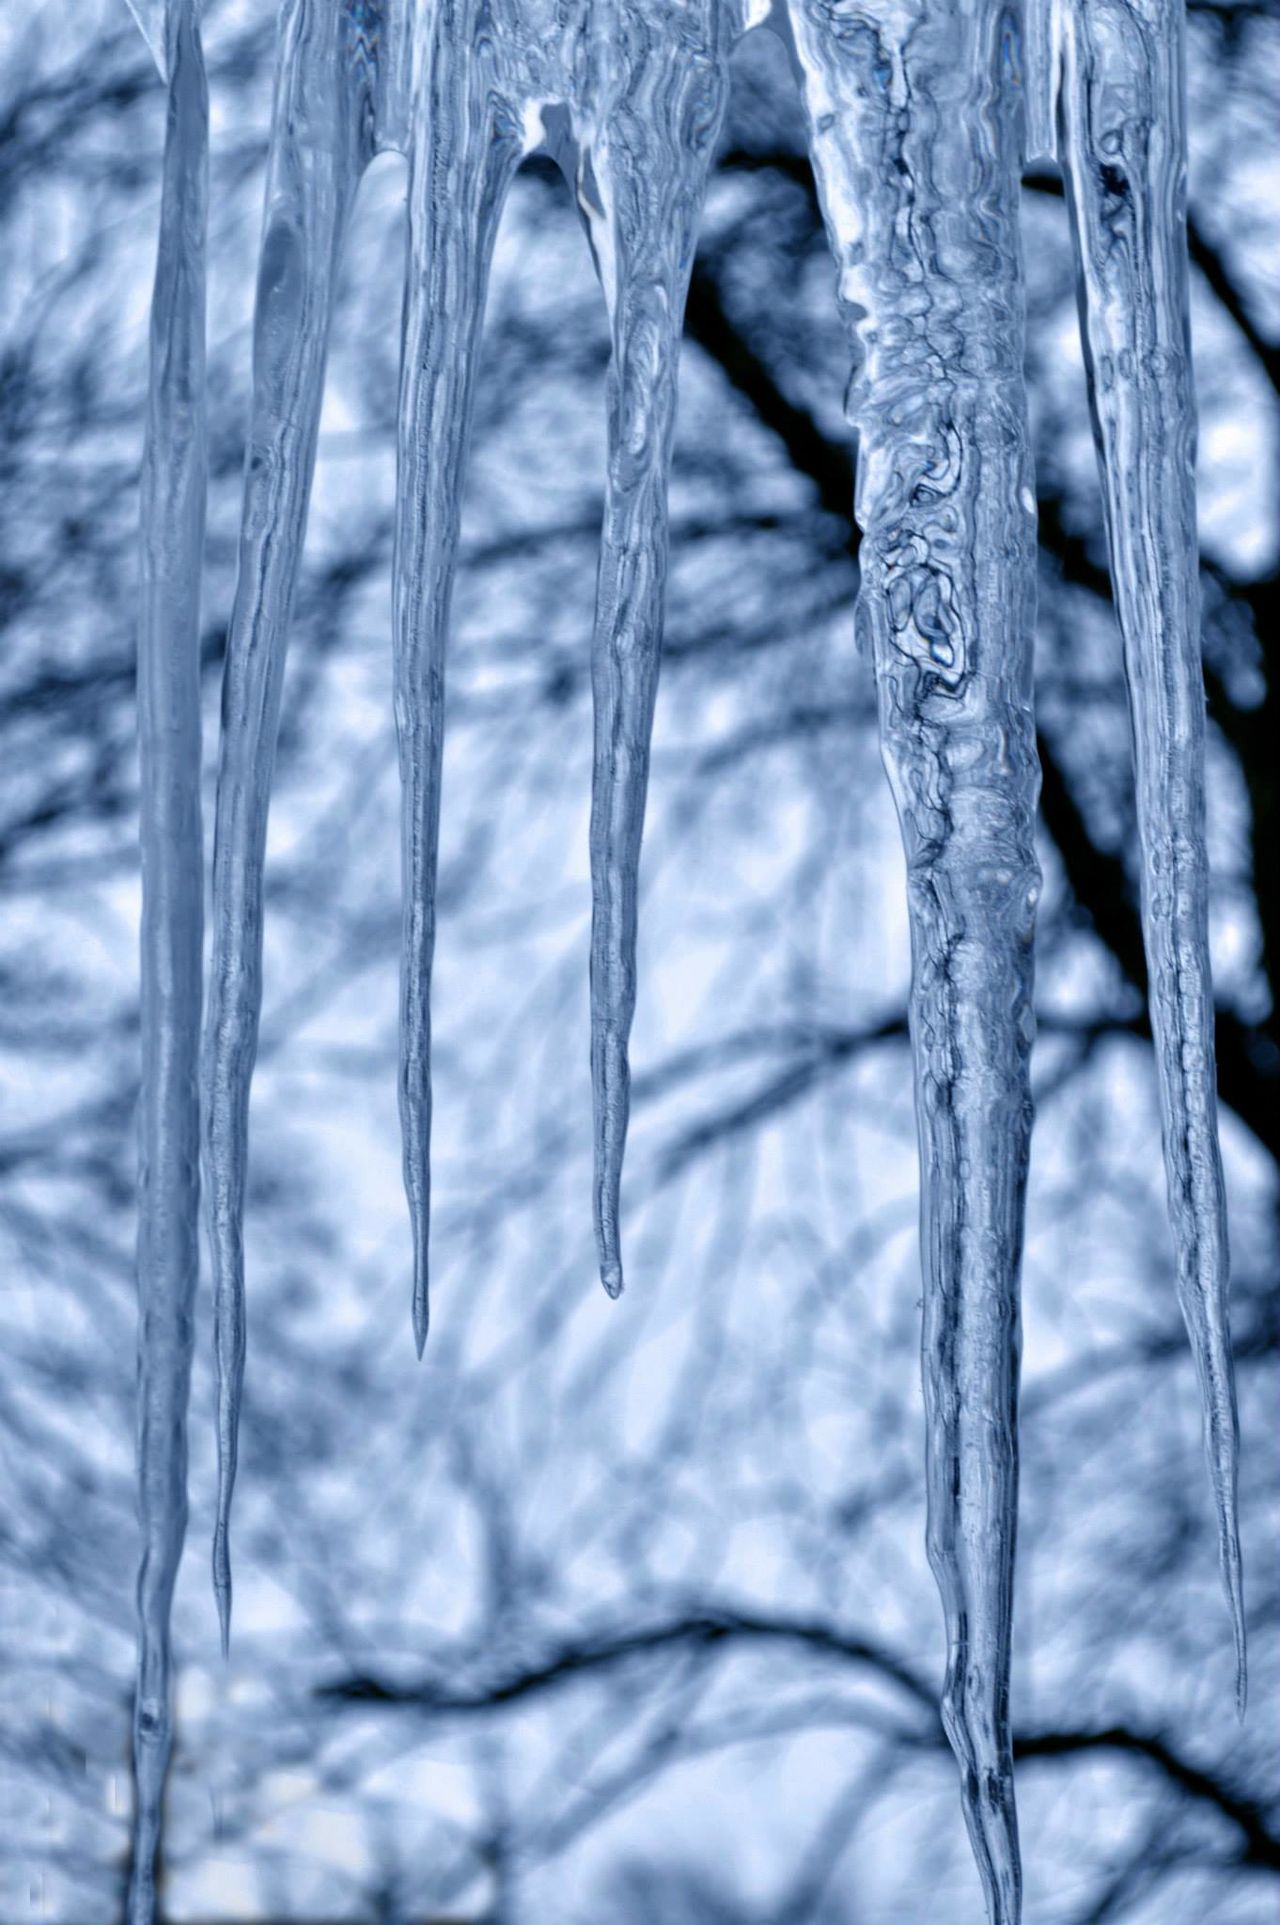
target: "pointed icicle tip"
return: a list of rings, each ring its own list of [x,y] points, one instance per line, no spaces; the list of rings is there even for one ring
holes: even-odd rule
[[[225,1532],[220,1528],[215,1534],[213,1553],[213,1582],[219,1625],[221,1653],[224,1661],[229,1660],[231,1613],[231,1581],[229,1561]]]
[[[1227,1590],[1233,1630],[1236,1667],[1235,1694],[1235,1708],[1238,1721],[1243,1724],[1246,1718],[1248,1695],[1248,1666],[1247,1639],[1242,1588],[1238,1563],[1235,1572],[1228,1574]]]
[[[605,1119],[597,1134],[594,1192],[594,1222],[596,1255],[600,1279],[608,1298],[618,1300],[624,1288],[620,1230],[620,1185],[623,1142],[621,1136],[610,1128],[608,1106],[604,1105]],[[625,1131],[625,1108],[622,1125]]]
[[[415,1288],[412,1310],[413,1331],[418,1361],[422,1360],[429,1330],[429,1299],[425,1285],[421,1289]]]
[[[168,82],[166,54],[166,28],[167,0],[126,0],[151,54],[161,79]]]

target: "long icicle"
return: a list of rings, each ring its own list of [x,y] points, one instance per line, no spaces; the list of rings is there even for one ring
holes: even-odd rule
[[[227,646],[213,879],[215,934],[206,1041],[205,1163],[214,1276],[218,1414],[218,1492],[212,1571],[225,1651],[229,1637],[231,1585],[228,1531],[236,1468],[245,1343],[243,1225],[249,1094],[257,1043],[261,994],[263,865],[288,625],[302,549],[315,454],[337,262],[347,215],[370,150],[367,49],[345,6],[336,11],[313,0],[291,0],[282,22],[254,332],[254,380],[237,587]]]
[[[503,105],[485,54],[474,0],[439,0],[425,53],[412,156],[409,279],[405,310],[399,425],[397,511],[393,569],[393,632],[396,715],[402,788],[403,938],[401,980],[400,1100],[404,1177],[413,1237],[413,1327],[419,1357],[428,1333],[431,1085],[431,974],[434,948],[446,644],[473,397],[490,262],[505,192],[522,152],[515,119]]]
[[[1014,1925],[1022,1903],[1008,1710],[1016,1521],[1019,1276],[1031,1116],[1029,1080],[1034,917],[1039,881],[1033,841],[1038,782],[1032,715],[1035,525],[1022,364],[1023,318],[1018,230],[1021,112],[1011,84],[1010,11],[997,0],[902,0],[847,21],[820,0],[790,0],[813,155],[856,357],[848,411],[860,434],[857,516],[864,533],[860,621],[873,642],[884,755],[901,821],[907,858],[913,961],[911,1010],[920,1152],[929,1554],[943,1599],[949,1651],[942,1718],[961,1767],[966,1815],[993,1925]]]
[[[583,149],[577,195],[591,225],[611,322],[612,353],[607,380],[608,462],[592,656],[595,729],[590,845],[592,870],[591,1047],[594,1114],[594,1225],[602,1283],[615,1298],[623,1287],[619,1221],[621,1173],[629,1113],[628,1041],[635,1007],[638,872],[660,654],[668,546],[667,493],[683,315],[708,170],[724,107],[729,15],[713,0],[681,21],[659,10],[651,22],[640,9],[620,17],[617,46],[610,52],[620,83],[595,140]]]
[[[138,665],[142,895],[141,966],[141,1091],[138,1199],[138,1466],[142,1552],[137,1586],[138,1664],[133,1730],[135,1802],[127,1915],[131,1925],[152,1925],[157,1909],[156,1866],[172,1737],[170,1611],[187,1523],[187,1426],[198,1262],[199,1152],[198,1058],[201,997],[203,879],[199,617],[207,483],[205,389],[205,258],[209,106],[195,0],[172,0],[161,48],[169,82],[160,229],[152,308],[148,410],[141,480],[141,584]]]
[[[1243,1585],[1236,1497],[1238,1430],[1229,1321],[1229,1269],[1224,1184],[1217,1129],[1204,782],[1204,709],[1195,500],[1196,419],[1190,356],[1186,207],[1184,9],[1180,0],[1072,0],[1060,8],[1060,141],[1077,262],[1082,331],[1131,712],[1142,867],[1142,913],[1179,1298],[1200,1379],[1206,1446],[1217,1518],[1220,1560],[1235,1636],[1238,1708],[1243,1715],[1247,1678]]]

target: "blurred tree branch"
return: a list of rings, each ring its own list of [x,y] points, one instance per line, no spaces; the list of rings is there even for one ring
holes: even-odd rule
[[[900,1726],[899,1741],[911,1747],[946,1748],[933,1689],[907,1659],[887,1645],[817,1622],[791,1618],[702,1612],[638,1630],[605,1633],[566,1644],[538,1662],[459,1689],[442,1674],[407,1683],[360,1673],[327,1682],[315,1692],[321,1701],[349,1706],[376,1705],[438,1717],[487,1713],[567,1688],[587,1674],[609,1670],[669,1650],[702,1652],[707,1658],[762,1644],[797,1645],[872,1673],[904,1694],[925,1723]],[[1112,1725],[1095,1729],[1059,1729],[1018,1733],[1014,1739],[1017,1758],[1028,1761],[1109,1753],[1133,1757],[1152,1767],[1189,1799],[1213,1807],[1241,1836],[1241,1862],[1280,1872],[1280,1834],[1270,1828],[1263,1806],[1240,1794],[1229,1782],[1189,1761],[1161,1735]]]

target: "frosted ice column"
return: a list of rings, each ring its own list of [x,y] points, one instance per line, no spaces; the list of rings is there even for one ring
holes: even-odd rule
[[[920,1150],[929,1555],[943,1596],[948,1646],[943,1719],[961,1768],[966,1814],[993,1925],[1008,1925],[1020,1915],[1020,1878],[1009,1725],[1010,1640],[1016,1522],[1020,1264],[1031,1114],[1029,1085],[1034,911],[1040,884],[1033,841],[1038,782],[1031,703],[1035,525],[1022,371],[1023,319],[1017,212],[1022,135],[1020,98],[1009,84],[1012,16],[997,0],[894,0],[872,12],[819,0],[790,0],[812,151],[856,359],[847,408],[860,437],[856,514],[863,532],[860,622],[874,649],[883,752],[900,816],[907,860],[913,963],[911,1014]]]
[[[1238,1701],[1243,1710],[1246,1662],[1241,1560],[1236,1510],[1237,1422],[1228,1313],[1229,1272],[1224,1189],[1217,1131],[1204,782],[1204,710],[1194,478],[1196,426],[1188,325],[1184,23],[1182,0],[1075,0],[1057,8],[1060,65],[1059,140],[1076,247],[1082,331],[1131,711],[1142,866],[1143,923],[1179,1297],[1200,1379],[1222,1567],[1236,1639]]]
[[[578,194],[596,236],[595,251],[610,315],[612,354],[607,383],[608,465],[592,659],[595,717],[591,859],[592,868],[591,1041],[594,1113],[594,1222],[602,1281],[612,1296],[623,1288],[619,1220],[621,1171],[629,1111],[628,1039],[635,1007],[638,870],[660,652],[668,547],[667,492],[684,309],[707,173],[723,110],[728,22],[715,3],[675,8],[664,2],[622,13],[611,58],[616,87],[579,167]]]
[[[173,0],[166,20],[155,20],[169,81],[159,244],[152,308],[148,410],[141,478],[141,580],[138,667],[142,889],[138,1281],[138,1461],[142,1554],[137,1587],[139,1650],[133,1733],[135,1796],[128,1916],[131,1925],[151,1925],[157,1908],[155,1869],[172,1735],[170,1613],[187,1521],[187,1422],[198,1262],[199,1152],[198,1071],[202,952],[203,857],[200,790],[200,584],[206,501],[205,358],[205,252],[208,100],[195,0]]]
[[[254,379],[237,586],[227,646],[214,861],[214,944],[206,1043],[205,1168],[214,1278],[218,1405],[218,1501],[213,1568],[224,1647],[229,1633],[231,1586],[228,1539],[245,1350],[245,1312],[242,1235],[250,1084],[257,1044],[261,991],[263,864],[288,627],[301,553],[314,463],[335,277],[345,223],[362,172],[373,151],[378,105],[381,10],[372,0],[336,7],[322,0],[290,0],[282,19],[254,329]]]

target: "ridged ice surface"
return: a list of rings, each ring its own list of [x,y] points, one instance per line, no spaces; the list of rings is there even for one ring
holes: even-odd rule
[[[636,887],[666,570],[666,498],[680,332],[699,209],[723,106],[728,56],[741,11],[718,0],[650,0],[641,8],[589,0],[438,1],[434,8],[351,0],[335,8],[292,0],[282,26],[255,330],[254,390],[238,585],[228,644],[214,870],[215,944],[208,1031],[206,1155],[215,1286],[220,1464],[214,1574],[225,1638],[230,1613],[229,1527],[245,1349],[243,1225],[249,1095],[261,1002],[262,872],[285,647],[314,461],[336,261],[360,173],[378,148],[407,150],[411,168],[393,596],[395,703],[402,775],[404,904],[400,1100],[413,1249],[413,1326],[420,1351],[428,1328],[430,1011],[448,621],[488,271],[505,191],[523,154],[550,151],[569,177],[589,233],[610,315],[614,348],[608,380],[609,464],[593,652],[597,742],[593,803],[592,1057],[596,1111],[595,1210],[602,1279],[614,1295],[622,1285],[617,1206],[628,1103],[627,1042],[635,999]]]
[[[929,1553],[943,1599],[948,1650],[944,1710],[992,1925],[1013,1925],[1021,1905],[1008,1702],[1017,1487],[1018,1286],[1029,1141],[1037,773],[1032,712],[1035,526],[1026,414],[1017,195],[1024,149],[1059,156],[1067,176],[1089,376],[1134,725],[1146,940],[1180,1296],[1202,1381],[1223,1559],[1244,1675],[1225,1221],[1214,1103],[1186,261],[1181,9],[1166,0],[988,0],[774,0],[774,24],[792,44],[854,364],[847,409],[859,437],[860,619],[875,664],[884,754],[906,844],[913,953],[911,1020],[920,1144]],[[681,327],[703,193],[722,116],[732,42],[769,9],[758,0],[284,0],[277,58],[237,586],[228,639],[214,860],[214,943],[203,1073],[206,1192],[214,1273],[219,1472],[213,1572],[225,1645],[231,1609],[229,1534],[245,1356],[244,1212],[249,1102],[261,1004],[263,863],[290,612],[304,543],[339,252],[364,167],[386,147],[411,161],[392,614],[404,880],[400,1096],[418,1350],[427,1336],[432,973],[449,614],[489,268],[505,194],[522,156],[553,155],[575,195],[599,273],[611,329],[605,505],[593,637],[591,1038],[595,1240],[605,1289],[621,1290],[620,1183],[629,1104],[628,1042],[636,996],[637,887],[667,560],[667,487]],[[168,1611],[185,1523],[185,1433],[197,1208],[195,1055],[200,996],[198,590],[204,502],[202,270],[206,112],[193,0],[129,0],[171,89],[146,451],[140,673],[144,870],[140,1440],[144,1542],[136,1747],[139,1793],[131,1925],[153,1917],[152,1867],[169,1745]]]
[[[237,585],[227,645],[214,857],[214,939],[204,1079],[207,1208],[214,1273],[219,1493],[212,1568],[224,1643],[229,1635],[231,1584],[228,1532],[235,1477],[246,1337],[243,1248],[249,1090],[257,1044],[261,994],[263,864],[289,618],[301,555],[315,455],[336,271],[345,222],[372,145],[378,75],[376,40],[370,38],[371,6],[337,8],[295,0],[283,12],[254,327],[254,368]]]
[[[1179,1298],[1199,1374],[1222,1565],[1236,1639],[1238,1706],[1243,1711],[1246,1683],[1244,1609],[1236,1501],[1238,1434],[1228,1310],[1229,1275],[1224,1185],[1217,1130],[1204,783],[1204,690],[1201,661],[1195,499],[1196,422],[1189,342],[1183,51],[1184,13],[1180,0],[1077,0],[1055,18],[1060,87],[1059,141],[1076,251],[1082,332],[1131,712],[1142,867],[1142,913]]]
[[[138,1463],[142,1557],[138,1581],[139,1650],[133,1738],[136,1799],[128,1911],[129,1925],[151,1925],[156,1909],[154,1869],[172,1734],[170,1608],[187,1522],[187,1419],[198,1259],[199,1163],[198,1081],[203,884],[200,778],[199,612],[206,490],[205,391],[205,225],[207,182],[207,93],[193,0],[173,0],[165,61],[170,77],[158,261],[153,300],[147,425],[141,477],[142,544],[138,668],[142,885],[141,998],[142,1089],[139,1150],[139,1239]]]
[[[943,1598],[948,1647],[943,1719],[961,1767],[966,1814],[993,1922],[1019,1917],[1020,1881],[1009,1718],[1010,1641],[1016,1517],[1019,1276],[1030,1127],[1033,929],[1039,877],[1033,845],[1038,779],[1032,710],[1035,526],[1023,376],[1023,321],[1017,214],[1022,132],[1020,98],[1008,82],[1012,23],[998,0],[897,0],[874,9],[793,0],[791,12],[815,167],[855,356],[847,409],[860,437],[856,514],[863,532],[860,618],[873,649],[884,755],[901,821],[907,860],[913,963],[911,1010],[921,1167],[929,1554]]]
[[[400,419],[400,480],[394,584],[397,722],[401,749],[405,907],[400,1098],[414,1253],[413,1325],[420,1351],[428,1324],[430,1008],[447,626],[488,268],[504,194],[522,154],[543,146],[566,173],[590,236],[610,317],[613,348],[607,382],[608,461],[593,653],[595,740],[592,822],[591,1052],[595,1114],[594,1212],[601,1277],[612,1295],[622,1288],[618,1198],[629,1103],[627,1044],[635,1003],[636,895],[667,558],[667,485],[681,328],[700,206],[725,95],[725,65],[738,10],[717,0],[649,0],[638,6],[540,0],[441,0],[423,46],[411,125],[410,266]]]

